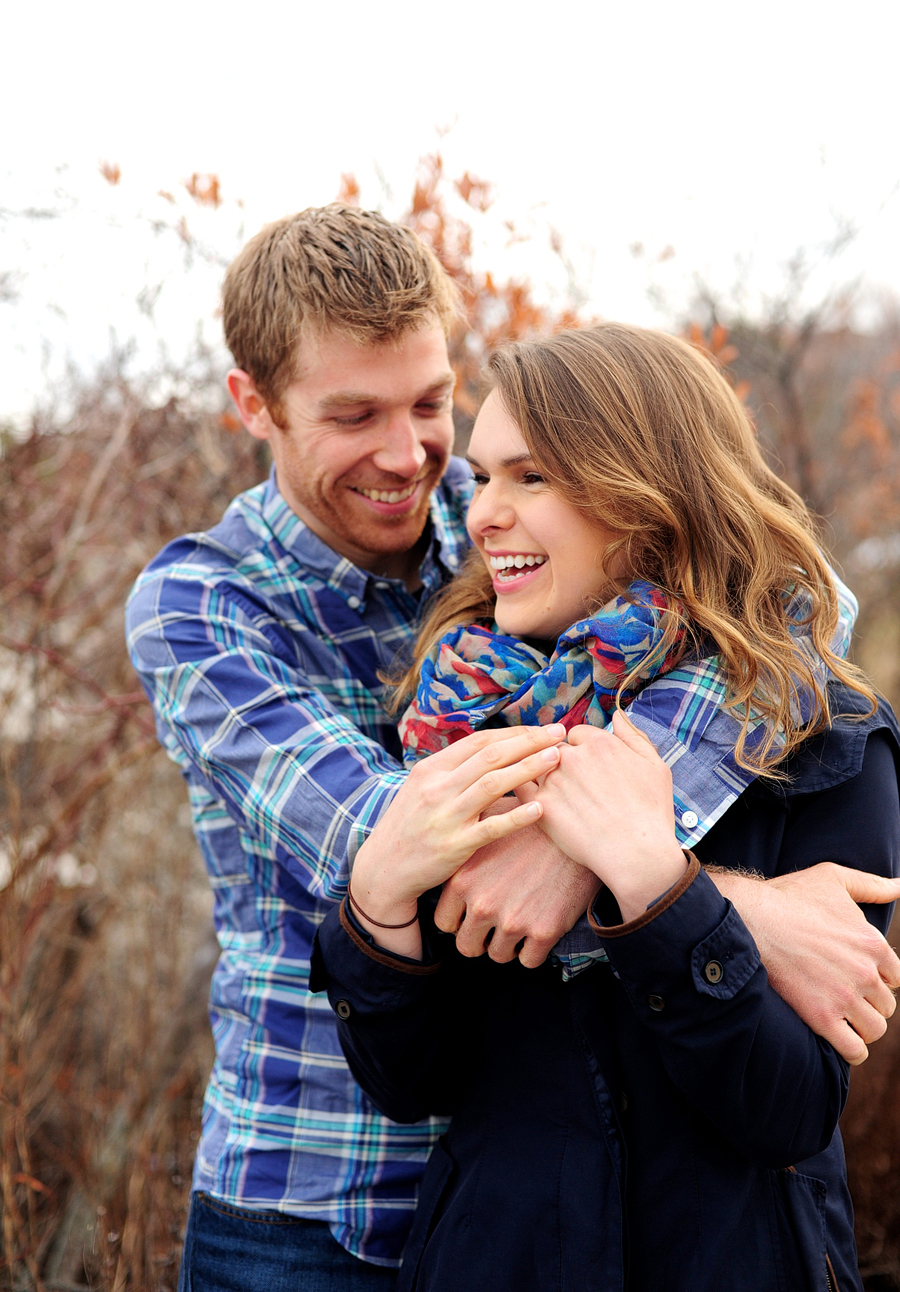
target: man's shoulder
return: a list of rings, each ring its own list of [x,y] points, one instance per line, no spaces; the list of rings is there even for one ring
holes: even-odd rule
[[[137,578],[129,598],[126,615],[130,627],[149,614],[158,615],[187,597],[204,599],[228,588],[251,590],[273,566],[270,550],[272,537],[263,515],[266,486],[264,482],[234,497],[219,522],[208,530],[187,533],[171,541],[152,559]]]

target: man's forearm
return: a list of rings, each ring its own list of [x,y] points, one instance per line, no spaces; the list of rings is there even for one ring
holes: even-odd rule
[[[767,880],[750,874],[710,868],[709,873],[722,895],[732,901],[756,941],[771,984],[812,1030],[826,1039],[849,1063],[861,1063],[867,1056],[866,1043],[879,1039],[895,1006],[891,989],[900,986],[900,961],[880,933],[867,922],[857,902],[882,903],[900,899],[900,881],[827,863],[807,869]]]

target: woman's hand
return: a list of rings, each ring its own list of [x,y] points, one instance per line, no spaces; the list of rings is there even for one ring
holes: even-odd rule
[[[636,917],[683,875],[686,862],[675,835],[671,773],[647,738],[634,727],[620,711],[613,715],[612,731],[582,725],[571,730],[557,768],[547,775],[540,787],[525,786],[517,792],[520,798],[543,805],[541,826],[564,854],[591,870],[616,896],[624,922]]]
[[[476,850],[539,820],[543,809],[538,801],[521,804],[508,812],[480,819],[481,813],[501,797],[556,768],[566,732],[561,723],[542,727],[516,727],[474,733],[418,763],[357,855],[352,871],[352,896],[365,912],[381,924],[400,924],[414,917],[418,897],[453,874]],[[406,955],[417,955],[418,931],[402,930],[393,935],[365,920],[357,907],[356,914],[382,945]]]

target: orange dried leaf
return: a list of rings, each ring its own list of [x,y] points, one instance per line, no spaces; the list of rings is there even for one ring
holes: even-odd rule
[[[338,191],[337,200],[342,203],[354,206],[359,205],[360,193],[361,193],[360,186],[355,176],[351,173],[342,173]]]
[[[110,184],[114,186],[119,183],[121,176],[121,171],[118,164],[102,161],[99,165],[100,172],[104,179]]]
[[[209,173],[203,174],[194,172],[190,180],[185,182],[185,187],[189,193],[199,204],[212,206],[216,208],[221,204],[220,183],[217,175]]]

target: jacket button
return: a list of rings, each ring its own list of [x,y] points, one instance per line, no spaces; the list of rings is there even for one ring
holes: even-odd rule
[[[665,1008],[665,1000],[659,995],[652,994],[647,997],[647,1004],[650,1009],[655,1012],[662,1012]]]
[[[621,1093],[619,1099],[619,1106],[620,1112],[625,1113],[628,1108],[628,1099],[625,1093]]]
[[[724,976],[724,970],[722,964],[716,960],[710,960],[705,966],[703,970],[703,975],[709,984],[716,984],[720,982]]]
[[[352,1012],[351,1007],[348,1001],[341,999],[335,1004],[335,1011],[340,1019],[345,1020],[349,1018]]]

